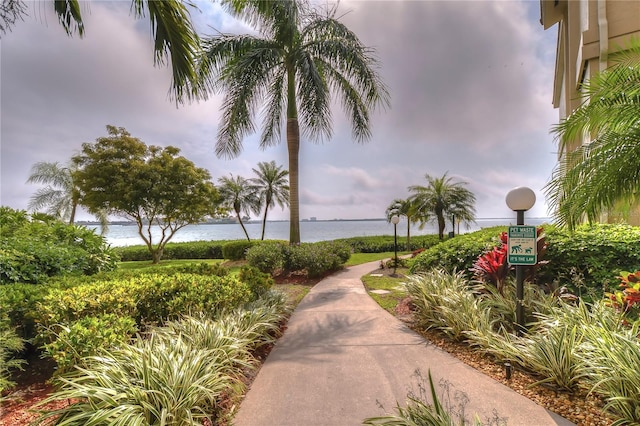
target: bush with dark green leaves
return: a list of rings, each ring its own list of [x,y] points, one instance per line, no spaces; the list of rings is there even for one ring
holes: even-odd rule
[[[285,250],[289,243],[283,242],[270,241],[268,242],[261,242],[248,249],[245,256],[248,264],[256,268],[262,272],[271,274],[275,274],[284,269],[285,261]]]
[[[163,254],[163,259],[167,260],[184,259],[223,259],[222,248],[228,241],[221,240],[219,241],[205,241],[183,242],[174,242],[166,244]],[[136,246],[117,247],[113,249],[119,254],[122,261],[152,261],[152,256],[148,249],[145,245],[134,245]]]
[[[305,271],[309,277],[316,277],[321,276],[328,272],[340,269],[350,258],[352,251],[351,246],[344,242],[338,241],[324,241],[313,243],[303,243],[299,245],[290,245],[278,242],[264,242],[256,245],[247,251],[247,259],[248,263],[266,273],[275,274],[282,271],[284,272]]]
[[[267,273],[261,272],[258,268],[244,265],[241,269],[238,275],[238,279],[242,282],[248,285],[255,299],[261,297],[271,289],[274,283],[273,277]]]
[[[549,262],[539,267],[536,273],[536,280],[540,284],[567,286],[571,290],[579,294],[591,291],[601,294],[605,284],[609,289],[618,282],[614,279],[622,270],[633,271],[640,269],[640,227],[616,224],[581,225],[572,233],[567,230],[550,225],[543,225],[548,245],[544,260]],[[423,252],[412,261],[410,267],[411,274],[436,268],[441,268],[451,272],[455,269],[464,273],[466,277],[471,278],[472,274],[469,270],[479,256],[499,244],[499,236],[501,232],[506,231],[507,227],[494,227],[458,236]],[[580,289],[579,285],[584,285],[587,289]]]
[[[67,324],[57,324],[43,330],[42,333],[49,335],[42,338],[50,343],[44,344],[44,353],[56,362],[56,375],[71,371],[75,365],[82,365],[82,360],[87,357],[98,355],[101,350],[122,346],[128,343],[137,331],[136,321],[132,318],[109,313],[96,316],[86,316]]]
[[[420,254],[410,262],[410,272],[413,274],[420,272],[425,272],[435,268],[451,272],[455,270],[462,272],[468,277],[472,275],[468,271],[479,256],[500,243],[499,237],[502,232],[508,229],[503,226],[483,229],[472,233],[459,235],[454,238],[449,239],[426,250]]]
[[[11,209],[7,207],[0,207],[0,284],[20,282],[29,283],[39,283],[52,276],[73,274],[80,275],[91,275],[101,271],[108,271],[116,268],[117,256],[113,250],[108,247],[105,238],[82,226],[69,225],[45,215],[29,215],[25,212]]]
[[[223,258],[227,260],[236,261],[245,259],[246,251],[257,243],[251,241],[241,240],[235,241],[229,242],[223,245],[222,250]]]

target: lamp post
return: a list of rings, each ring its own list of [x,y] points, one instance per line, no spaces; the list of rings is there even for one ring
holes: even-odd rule
[[[530,209],[535,204],[536,198],[535,193],[529,187],[516,187],[507,193],[505,202],[509,208],[516,212],[516,225],[524,225],[524,212]],[[524,329],[524,307],[523,303],[524,295],[524,265],[515,265],[516,271],[516,312],[517,334],[521,335]]]
[[[395,215],[391,218],[391,222],[393,223],[394,227],[394,270],[392,276],[395,277],[397,276],[396,271],[398,262],[397,245],[397,225],[399,222],[399,216]]]

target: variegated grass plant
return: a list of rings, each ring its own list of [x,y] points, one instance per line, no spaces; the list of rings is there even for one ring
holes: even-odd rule
[[[604,322],[598,322],[590,324],[583,328],[584,340],[581,356],[584,367],[586,383],[591,386],[591,391],[602,396],[606,402],[604,409],[609,412],[617,419],[613,425],[640,425],[640,319],[629,326],[608,328],[609,318]]]
[[[215,319],[187,317],[182,321],[174,321],[161,328],[155,328],[144,338],[140,338],[133,344],[88,358],[74,373],[59,378],[60,388],[39,405],[54,401],[68,400],[70,404],[57,410],[44,412],[38,421],[42,424],[51,421],[58,425],[80,425],[93,424],[116,425],[202,425],[206,418],[215,425],[221,396],[233,395],[243,389],[242,370],[256,365],[251,356],[252,349],[271,340],[286,312],[285,298],[271,294],[265,301],[257,302],[248,311],[238,310]]]
[[[409,277],[408,281],[404,284],[416,308],[416,315],[419,325],[428,329],[433,328],[439,329],[455,340],[463,340],[465,331],[471,329],[473,324],[478,319],[478,301],[469,285],[468,280],[460,273],[450,273],[441,269],[434,269],[430,271]]]

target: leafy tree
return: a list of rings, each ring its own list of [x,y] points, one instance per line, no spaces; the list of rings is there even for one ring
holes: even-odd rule
[[[242,213],[249,215],[251,212],[260,213],[260,201],[257,188],[251,184],[251,182],[243,177],[230,175],[230,177],[222,177],[218,179],[219,185],[219,191],[225,206],[232,209],[236,213],[237,219],[243,230],[248,241],[251,241],[243,222]]]
[[[63,166],[56,162],[38,162],[32,166],[31,173],[27,181],[29,183],[46,184],[46,187],[38,189],[34,195],[30,198],[28,208],[35,211],[46,207],[46,212],[54,217],[58,218],[71,224],[75,222],[76,211],[80,202],[80,192],[73,180],[72,173],[75,168],[73,163],[67,166]],[[103,234],[107,231],[108,225],[108,216],[104,210],[100,210],[95,214],[101,225],[101,233]]]
[[[312,11],[305,0],[266,1],[262,0],[225,0],[225,4],[231,14],[248,20],[261,35],[218,35],[204,40],[204,54],[199,58],[200,85],[194,89],[201,94],[219,89],[225,93],[222,115],[215,149],[217,155],[232,158],[238,156],[242,149],[242,138],[254,130],[253,118],[259,105],[264,104],[263,127],[260,144],[263,149],[280,141],[282,123],[286,122],[286,134],[290,180],[290,244],[300,243],[299,180],[299,158],[300,130],[309,138],[319,140],[332,134],[331,115],[332,93],[338,95],[352,123],[352,135],[357,142],[364,142],[370,138],[370,110],[388,103],[388,92],[374,68],[377,64],[373,50],[364,46],[353,32],[334,17],[335,9],[322,16]]]
[[[282,170],[282,166],[277,166],[274,160],[270,162],[262,162],[258,163],[258,169],[252,169],[258,177],[250,179],[251,183],[257,188],[261,205],[264,205],[264,212],[262,224],[261,240],[264,240],[265,231],[268,211],[277,204],[282,208],[288,205],[289,201],[288,170]]]
[[[418,219],[414,213],[414,207],[411,199],[396,199],[387,207],[386,212],[387,221],[391,223],[391,219],[393,216],[406,217],[407,219],[407,237],[406,250],[409,251],[411,250],[410,239],[410,228],[412,223],[416,223]]]
[[[447,177],[447,172],[442,177],[438,178],[425,174],[428,184],[427,186],[415,185],[408,188],[413,194],[410,199],[414,205],[417,216],[421,223],[423,224],[435,218],[438,225],[438,235],[441,240],[444,236],[444,231],[446,224],[445,217],[454,214],[458,217],[467,218],[472,221],[475,216],[475,198],[474,194],[464,187],[467,182],[453,182],[451,177]]]
[[[179,155],[179,149],[171,146],[165,148],[148,146],[121,127],[107,126],[108,137],[99,137],[94,144],[83,143],[81,153],[72,159],[79,169],[72,174],[81,192],[82,203],[92,214],[102,209],[109,213],[131,219],[137,224],[138,232],[152,255],[154,264],[160,261],[166,244],[178,230],[189,224],[198,223],[208,216],[218,215],[219,196],[207,170],[196,167],[191,161]],[[158,242],[152,232],[152,226],[157,226],[161,231]]]
[[[183,90],[196,79],[196,71],[194,59],[195,53],[199,47],[199,38],[190,18],[189,7],[195,7],[192,1],[166,0],[159,1],[147,0],[131,0],[131,10],[136,19],[148,17],[154,41],[154,64],[163,66],[167,60],[171,63],[173,79],[172,89],[178,100],[191,95]],[[85,28],[82,16],[81,0],[55,0],[51,2],[60,23],[68,35],[72,35],[77,32],[80,37],[84,36]],[[7,33],[17,21],[23,19],[28,13],[26,1],[20,0],[3,0],[0,10],[0,33]]]
[[[637,164],[640,152],[640,39],[635,39],[630,44],[629,49],[610,55],[613,66],[593,77],[580,88],[588,99],[564,121],[556,126],[553,130],[559,142],[560,151],[565,151],[569,144],[588,136],[591,141],[568,153],[561,159],[545,189],[550,205],[554,209],[556,221],[573,229],[586,217],[590,222],[597,221],[603,212],[620,204],[630,205],[640,198],[640,169]]]

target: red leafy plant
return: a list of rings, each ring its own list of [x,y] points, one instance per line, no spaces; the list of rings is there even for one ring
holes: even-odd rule
[[[610,300],[612,305],[618,309],[633,317],[640,317],[640,270],[633,273],[625,271],[621,272],[618,278],[620,281],[619,290],[605,294]]]
[[[494,285],[500,294],[504,295],[505,282],[511,268],[508,262],[508,236],[507,232],[502,232],[500,236],[501,245],[495,247],[491,250],[479,256],[470,270],[474,275],[475,280]],[[536,269],[541,265],[548,263],[548,261],[541,260],[545,255],[548,245],[546,242],[542,226],[537,229],[537,252],[538,260],[537,264],[526,267],[525,272],[525,279],[533,282]]]

